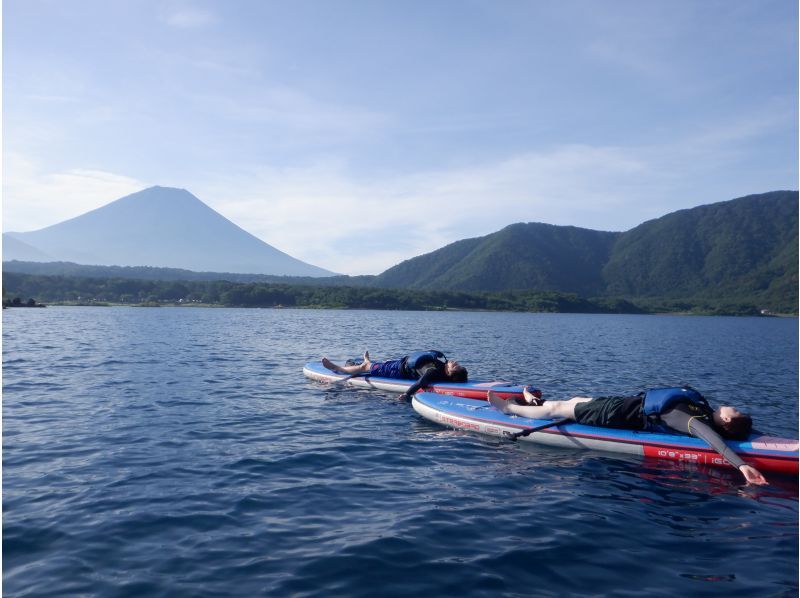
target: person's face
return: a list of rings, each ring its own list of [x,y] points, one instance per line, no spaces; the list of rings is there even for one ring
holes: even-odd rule
[[[453,360],[448,360],[446,363],[445,367],[445,371],[448,376],[451,375],[456,368],[459,367],[459,363],[457,361]]]
[[[726,406],[719,407],[715,416],[724,422],[728,422],[737,417],[743,414],[734,407]]]

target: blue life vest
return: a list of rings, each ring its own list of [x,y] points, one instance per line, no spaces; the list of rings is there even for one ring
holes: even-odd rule
[[[645,429],[652,431],[664,431],[673,433],[674,431],[659,423],[661,414],[667,411],[679,403],[687,403],[692,411],[696,411],[699,417],[709,417],[713,414],[713,410],[706,399],[696,390],[688,386],[682,387],[673,387],[650,389],[643,394],[642,412],[645,422]]]
[[[418,369],[426,365],[437,362],[442,366],[447,362],[447,359],[442,352],[434,350],[427,351],[419,351],[409,354],[405,359],[405,368],[412,378],[418,377]]]

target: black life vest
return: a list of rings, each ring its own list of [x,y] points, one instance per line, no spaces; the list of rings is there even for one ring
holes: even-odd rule
[[[435,362],[437,369],[442,370],[447,360],[446,356],[442,352],[434,350],[418,351],[406,356],[404,366],[410,378],[415,378],[419,376],[418,369]]]

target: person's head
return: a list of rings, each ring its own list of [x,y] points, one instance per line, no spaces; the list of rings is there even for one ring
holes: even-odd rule
[[[752,420],[749,415],[739,412],[736,408],[729,406],[721,406],[714,412],[713,416],[715,427],[727,438],[735,440],[742,440],[747,438],[751,432],[752,428]]]
[[[466,382],[468,378],[467,370],[456,361],[454,360],[448,360],[445,365],[445,373],[451,382]]]

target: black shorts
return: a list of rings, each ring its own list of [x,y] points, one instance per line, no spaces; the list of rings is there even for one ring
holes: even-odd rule
[[[643,429],[644,425],[641,412],[642,397],[636,396],[631,397],[612,396],[608,397],[601,397],[585,402],[576,405],[574,411],[576,422],[585,425],[625,429]]]

